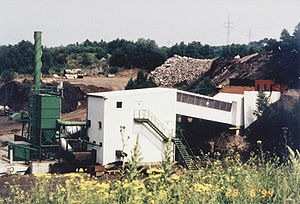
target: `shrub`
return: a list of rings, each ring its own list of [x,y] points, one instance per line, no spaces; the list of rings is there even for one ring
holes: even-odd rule
[[[110,75],[111,74],[115,74],[120,70],[118,69],[120,68],[116,67],[112,66],[114,67],[110,67],[108,71]]]
[[[14,72],[11,70],[6,70],[2,72],[1,77],[1,81],[8,82],[8,81],[12,81],[14,78]]]
[[[149,77],[149,78],[142,72],[144,71],[139,71],[136,79],[134,80],[131,78],[128,82],[125,88],[125,90],[134,89],[146,88],[157,87],[157,86],[153,80],[153,78]]]

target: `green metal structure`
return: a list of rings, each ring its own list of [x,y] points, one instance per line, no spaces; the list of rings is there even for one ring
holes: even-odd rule
[[[86,133],[87,122],[60,121],[61,105],[61,100],[63,96],[63,90],[62,85],[57,86],[46,86],[42,85],[41,80],[42,55],[41,36],[41,31],[35,31],[34,36],[35,43],[34,46],[35,50],[34,67],[34,84],[31,89],[29,99],[30,102],[29,113],[25,111],[12,115],[11,119],[21,122],[23,124],[22,129],[22,136],[26,142],[19,143],[17,142],[8,143],[9,152],[13,149],[13,159],[17,161],[43,160],[60,158],[62,155],[62,138],[68,142],[67,146],[73,143],[73,147],[79,143],[84,145],[80,145],[80,148],[74,148],[78,151],[86,151],[86,144],[101,145],[99,144],[90,143]],[[66,126],[80,126],[79,137],[77,133],[76,136],[68,134],[64,130]]]

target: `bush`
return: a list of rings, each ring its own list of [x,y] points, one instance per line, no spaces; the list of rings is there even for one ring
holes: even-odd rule
[[[211,83],[209,78],[207,77],[204,78],[204,79],[200,81],[198,85],[197,85],[195,89],[191,90],[192,92],[205,95],[213,95],[217,93],[217,89],[216,86]]]
[[[110,67],[108,71],[110,75],[111,74],[116,74],[119,70],[119,68],[117,67]]]
[[[125,88],[125,90],[134,89],[146,88],[157,87],[157,86],[153,80],[153,78],[149,77],[149,78],[145,75],[144,75],[143,71],[139,71],[136,79],[134,80],[131,78],[128,82]]]
[[[1,77],[1,81],[8,82],[8,81],[12,81],[14,78],[14,72],[11,70],[6,70],[2,72]]]

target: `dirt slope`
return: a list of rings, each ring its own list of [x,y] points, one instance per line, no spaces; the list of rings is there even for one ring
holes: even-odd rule
[[[224,58],[219,58],[208,61],[176,56],[169,59],[161,66],[157,68],[151,73],[157,83],[162,86],[171,86],[182,89],[189,90],[193,88],[205,77],[209,77],[213,83],[221,88],[229,84],[229,80],[237,78],[246,79],[274,79],[278,83],[287,84],[291,88],[299,88],[299,78],[300,54],[296,53],[289,53],[278,52],[274,53],[258,53],[243,57],[243,58],[228,59]]]

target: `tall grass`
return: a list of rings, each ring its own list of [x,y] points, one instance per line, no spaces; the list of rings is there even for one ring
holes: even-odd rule
[[[85,174],[74,173],[59,175],[52,174],[36,175],[36,182],[31,188],[24,190],[19,185],[7,184],[10,185],[10,195],[6,197],[2,197],[2,202],[9,203],[300,203],[300,155],[298,151],[292,151],[288,146],[289,156],[286,162],[282,163],[278,157],[274,156],[267,160],[264,153],[258,154],[250,153],[249,158],[246,162],[242,162],[238,153],[233,153],[229,154],[224,157],[217,153],[213,157],[205,156],[206,164],[197,171],[175,170],[170,160],[170,150],[168,147],[165,153],[165,159],[160,168],[148,168],[146,175],[137,169],[141,161],[141,155],[138,142],[133,150],[133,156],[129,161],[128,168],[124,170],[119,179],[109,181],[102,178],[91,177]]]

